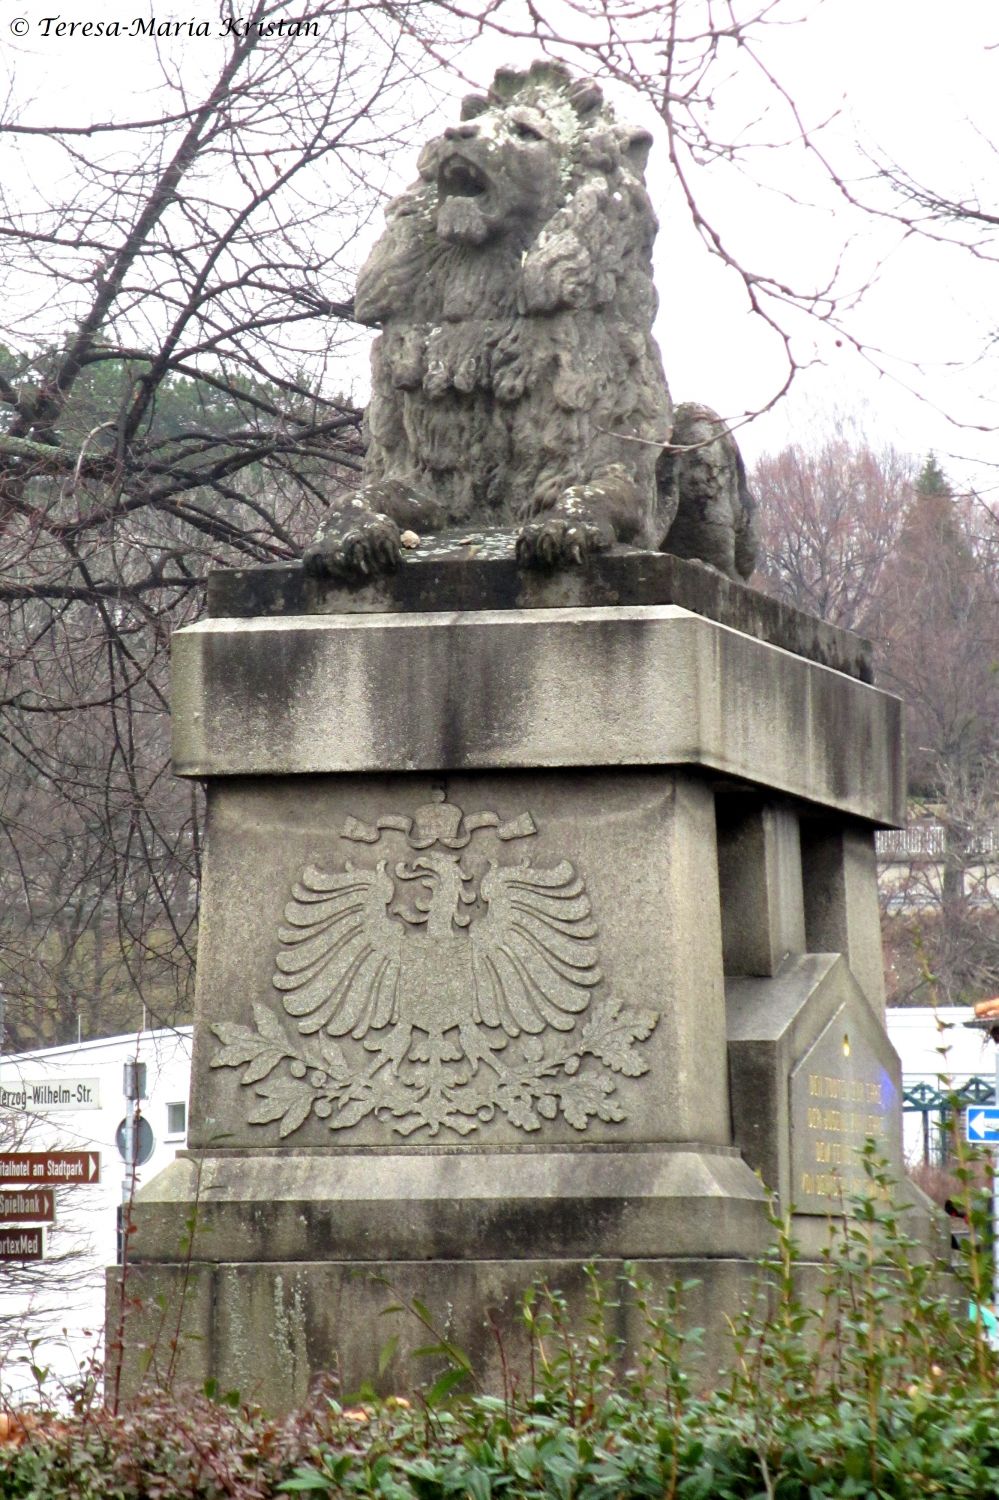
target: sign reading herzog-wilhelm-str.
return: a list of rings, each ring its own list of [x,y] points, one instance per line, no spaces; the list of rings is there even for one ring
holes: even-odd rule
[[[41,1261],[44,1257],[44,1232],[42,1228],[28,1228],[24,1229],[0,1229],[0,1262],[19,1261]]]
[[[100,1105],[100,1080],[96,1078],[67,1078],[54,1077],[47,1079],[8,1079],[0,1083],[0,1108],[24,1110],[32,1112],[67,1109],[98,1109]]]
[[[27,1182],[37,1186],[47,1186],[81,1184],[90,1185],[100,1182],[101,1158],[99,1152],[81,1151],[52,1151],[48,1152],[16,1152],[0,1154],[0,1182]]]
[[[0,1225],[55,1223],[55,1194],[53,1188],[19,1187],[15,1188],[0,1188]]]

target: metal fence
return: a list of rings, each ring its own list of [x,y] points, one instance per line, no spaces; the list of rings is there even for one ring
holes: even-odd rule
[[[951,1155],[955,1128],[962,1130],[964,1115],[968,1108],[977,1105],[993,1105],[996,1097],[996,1081],[994,1077],[973,1076],[949,1085],[940,1079],[932,1083],[925,1080],[916,1081],[903,1079],[903,1111],[907,1113],[917,1112],[921,1115],[922,1160],[945,1166]]]

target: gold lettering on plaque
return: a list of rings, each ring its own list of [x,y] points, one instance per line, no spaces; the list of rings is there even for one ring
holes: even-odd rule
[[[878,1085],[871,1081],[820,1071],[807,1074],[807,1096],[810,1101],[803,1113],[806,1136],[805,1159],[814,1164],[816,1169],[801,1170],[797,1186],[801,1196],[833,1200],[858,1189],[873,1190],[863,1173],[858,1154],[867,1139],[872,1138],[876,1145],[886,1138],[886,1120],[880,1109],[881,1097]]]

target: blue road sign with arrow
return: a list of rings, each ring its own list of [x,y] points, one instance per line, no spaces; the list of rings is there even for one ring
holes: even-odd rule
[[[999,1144],[999,1107],[973,1107],[968,1110],[966,1118],[966,1127],[967,1139],[971,1142]]]

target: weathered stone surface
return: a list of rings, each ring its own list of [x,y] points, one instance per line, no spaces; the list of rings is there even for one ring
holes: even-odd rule
[[[899,1061],[882,1027],[841,956],[811,954],[789,959],[777,977],[769,979],[733,978],[726,983],[734,1138],[747,1161],[779,1195],[782,1205],[793,1205],[800,1213],[825,1215],[840,1209],[839,1177],[847,1194],[864,1182],[856,1149],[871,1135],[900,1182],[905,1177],[901,1146],[901,1078]]]
[[[393,1152],[187,1153],[141,1192],[130,1254],[132,1262],[186,1260],[181,1208],[198,1200],[197,1258],[226,1263],[235,1257],[248,1262],[312,1261],[320,1248],[328,1259],[365,1263],[375,1260],[528,1260],[544,1255],[588,1257],[594,1253],[625,1258],[700,1254],[707,1245],[716,1256],[762,1255],[768,1243],[762,1188],[734,1148],[687,1144],[637,1150],[561,1150],[551,1147],[491,1152],[402,1148]]]
[[[565,776],[542,773],[432,780],[418,776],[237,779],[210,786],[189,1139],[197,1147],[377,1146],[439,1139],[494,1146],[675,1141],[729,1143],[723,988],[713,799],[708,784],[687,774],[636,770]],[[446,783],[447,805],[433,798]]]
[[[361,580],[314,579],[292,562],[210,573],[206,613],[213,618],[241,618],[304,614],[401,613],[488,609],[577,608],[673,604],[862,681],[873,682],[871,643],[781,602],[696,561],[620,546],[590,559],[586,568],[552,572],[520,569],[515,561],[515,539],[510,531],[464,530],[444,535],[423,537],[417,549],[405,552],[397,572]]]
[[[421,532],[442,524],[519,524],[518,560],[547,567],[578,562],[620,540],[667,549],[680,491],[681,549],[741,577],[751,574],[755,556],[752,506],[736,444],[707,408],[682,409],[676,459],[657,483],[657,464],[672,431],[672,406],[651,329],[656,305],[650,256],[657,224],[642,177],[651,137],[617,123],[598,86],[544,60],[525,73],[503,68],[469,117],[423,149],[417,182],[388,208],[385,232],[358,276],[354,316],[383,330],[374,348],[363,488],[334,500],[325,529],[305,554],[306,569],[318,575],[353,576],[390,571],[399,559],[401,527]]]
[[[789,805],[761,800],[746,792],[717,793],[719,864],[722,915],[724,972],[728,975],[774,976],[790,953],[798,955],[806,951],[801,844],[798,811]]]
[[[211,1311],[207,1337],[183,1340],[184,1377],[199,1387],[209,1378],[278,1414],[306,1404],[317,1372],[335,1372],[342,1393],[351,1394],[368,1382],[386,1391],[411,1392],[441,1372],[440,1364],[412,1352],[428,1343],[427,1331],[411,1313],[386,1311],[390,1306],[416,1297],[426,1305],[440,1332],[467,1353],[484,1389],[502,1391],[504,1374],[495,1332],[501,1334],[507,1376],[516,1378],[521,1389],[529,1389],[531,1358],[518,1309],[522,1293],[533,1284],[563,1292],[574,1326],[581,1327],[586,1305],[586,1279],[580,1257],[538,1257],[521,1261],[489,1260],[344,1263],[330,1260],[250,1263],[137,1264],[130,1269],[129,1291],[136,1304],[129,1324],[133,1350],[155,1345],[162,1319],[157,1300],[176,1308],[188,1294]],[[681,1325],[705,1334],[690,1350],[690,1368],[698,1384],[712,1385],[719,1372],[732,1364],[731,1317],[761,1293],[758,1269],[751,1259],[705,1256],[636,1259],[626,1272],[620,1261],[596,1254],[588,1258],[611,1287],[617,1305],[611,1332],[624,1341],[622,1368],[630,1365],[647,1329],[630,1283],[635,1275],[650,1286],[653,1299],[664,1299],[678,1279],[688,1283]],[[379,1376],[379,1355],[392,1337],[399,1340],[391,1362]],[[802,1267],[803,1280],[815,1290],[819,1267]],[[138,1383],[138,1359],[131,1359],[126,1389]]]
[[[832,1185],[862,1127],[843,1111],[862,1102],[900,1170],[897,1102],[868,1092],[898,1069],[875,1012],[872,826],[899,816],[902,793],[897,701],[852,678],[675,604],[558,607],[542,589],[527,605],[422,613],[327,609],[333,591],[311,594],[313,613],[207,621],[175,639],[178,770],[208,777],[207,851],[202,899],[189,1152],[138,1196],[129,1293],[147,1298],[129,1339],[152,1342],[162,1319],[154,1299],[190,1288],[182,1359],[188,1379],[214,1378],[280,1410],[304,1400],[316,1372],[338,1368],[348,1388],[371,1377],[393,1326],[378,1313],[407,1295],[441,1308],[442,1330],[474,1355],[486,1385],[499,1383],[490,1311],[512,1350],[517,1296],[538,1276],[580,1301],[587,1260],[615,1276],[629,1260],[661,1290],[679,1278],[700,1277],[687,1318],[708,1330],[708,1371],[730,1359],[727,1323],[749,1295],[768,1231],[764,1193],[751,1168],[798,1208],[797,1237],[817,1262],[826,1237],[825,1211],[840,1206]],[[406,1329],[383,1384],[400,1390],[420,1375],[417,1326]],[[634,1348],[641,1331],[628,1291],[615,1324]],[[605,558],[574,578],[588,588],[631,559]],[[184,1238],[195,1209],[199,1226],[190,1265]],[[643,558],[628,584],[655,576]]]
[[[187,1268],[172,1264],[142,1269],[143,1296],[137,1298],[131,1267],[124,1276],[120,1266],[109,1267],[106,1276],[105,1367],[109,1386],[120,1360],[122,1392],[133,1392],[167,1381],[171,1373],[176,1387],[192,1386],[201,1389],[208,1377],[204,1372],[213,1359],[216,1318],[213,1277],[197,1264]],[[170,1243],[175,1242],[179,1226],[171,1224]],[[189,1224],[194,1211],[193,1204],[186,1206]]]
[[[851,970],[876,1014],[883,1017],[885,1001],[884,970],[877,882],[877,865],[873,830],[854,824],[822,818],[805,817],[801,824],[802,857],[807,951],[816,952],[839,952],[845,955]]]
[[[201,622],[174,637],[174,762],[178,774],[195,776],[689,764],[745,780],[880,824],[899,824],[905,816],[898,699],[673,606],[586,610],[509,610],[430,615],[325,616]]]

